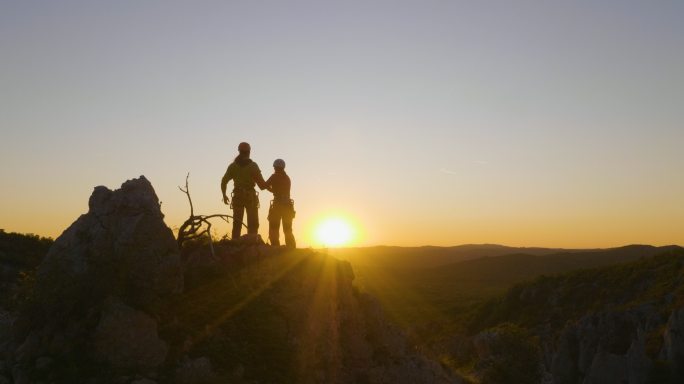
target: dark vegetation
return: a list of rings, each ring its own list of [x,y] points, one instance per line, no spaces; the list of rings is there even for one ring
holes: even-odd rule
[[[491,337],[491,340],[481,341],[479,348],[487,351],[480,351],[481,358],[473,362],[473,369],[479,372],[479,379],[484,383],[501,383],[534,384],[541,382],[542,376],[540,365],[541,352],[538,341],[528,330],[509,323],[502,323],[490,329],[488,333],[479,336],[483,338]]]
[[[53,240],[49,238],[42,237],[32,234],[7,233],[0,228],[0,308],[11,309],[15,309],[21,300],[21,291],[20,289],[24,282],[31,280],[33,272],[45,255],[52,244]]]
[[[22,234],[10,232],[6,232],[0,228],[0,263],[5,266],[11,266],[20,269],[33,269],[38,265],[49,249],[54,239],[42,237],[32,234]]]

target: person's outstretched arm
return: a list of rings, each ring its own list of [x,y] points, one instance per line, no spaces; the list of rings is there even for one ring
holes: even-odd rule
[[[221,181],[221,187],[223,199],[224,204],[229,204],[229,200],[226,193],[227,186],[228,182],[232,179],[232,176],[230,170],[230,166],[229,166],[224,175]]]
[[[269,192],[273,193],[273,179],[274,175],[270,176],[268,180],[266,180],[265,185],[266,183],[266,188]]]
[[[255,181],[257,185],[258,185],[261,190],[267,189],[268,187],[267,183],[263,178],[262,174],[260,172],[256,174]]]
[[[261,190],[267,189],[267,184],[263,177],[261,172],[259,168],[256,164],[257,163],[252,163],[256,167],[253,169],[254,173],[253,174],[254,180],[257,185],[260,189]]]

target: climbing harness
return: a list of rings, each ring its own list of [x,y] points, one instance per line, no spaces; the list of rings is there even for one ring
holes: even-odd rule
[[[258,197],[259,193],[255,190],[245,189],[234,189],[231,195],[230,209],[234,209],[234,203],[239,206],[247,207],[255,204],[257,209],[260,208],[259,198]]]

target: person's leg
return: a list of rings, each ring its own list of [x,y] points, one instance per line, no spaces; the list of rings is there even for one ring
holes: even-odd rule
[[[243,225],[244,210],[244,206],[237,204],[234,201],[233,208],[233,216],[232,239],[237,240],[240,238],[242,225]]]
[[[296,242],[293,233],[292,226],[294,215],[292,211],[293,209],[292,207],[288,207],[285,209],[289,210],[286,213],[282,214],[283,225],[283,229],[285,237],[285,243],[288,248],[296,248]]]
[[[276,246],[280,245],[279,237],[281,214],[280,210],[278,206],[271,206],[269,212],[268,221],[269,219],[269,238],[271,245]]]
[[[259,221],[257,203],[255,202],[249,204],[246,208],[247,214],[248,234],[253,235],[258,234],[259,225]]]

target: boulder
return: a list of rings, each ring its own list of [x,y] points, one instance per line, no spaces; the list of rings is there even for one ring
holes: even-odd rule
[[[157,325],[154,319],[142,311],[136,310],[124,304],[117,299],[111,298],[106,303],[102,311],[102,315],[93,337],[95,353],[98,360],[105,362],[117,369],[141,369],[158,367],[165,359],[168,349],[168,345],[157,336]]]
[[[53,359],[49,357],[45,356],[44,356],[42,357],[41,357],[36,360],[35,369],[38,371],[46,371],[50,369],[53,364]]]
[[[142,379],[137,379],[131,382],[131,384],[157,384],[157,382],[153,380],[146,378],[140,378]]]
[[[8,339],[11,333],[11,328],[15,318],[14,314],[8,311],[6,311],[0,308],[0,345],[4,341]]]
[[[188,359],[182,362],[182,364],[177,368],[175,376],[177,384],[199,384],[212,382],[217,377],[214,371],[210,360],[204,356],[196,359]]]
[[[57,239],[38,268],[36,282],[36,293],[48,311],[55,313],[68,313],[85,304],[92,306],[113,295],[121,297],[127,302],[141,308],[151,308],[159,298],[182,290],[183,282],[179,252],[172,232],[164,223],[157,196],[148,180],[142,176],[124,183],[119,190],[112,191],[102,186],[96,187],[89,201],[89,212],[78,219]]]

